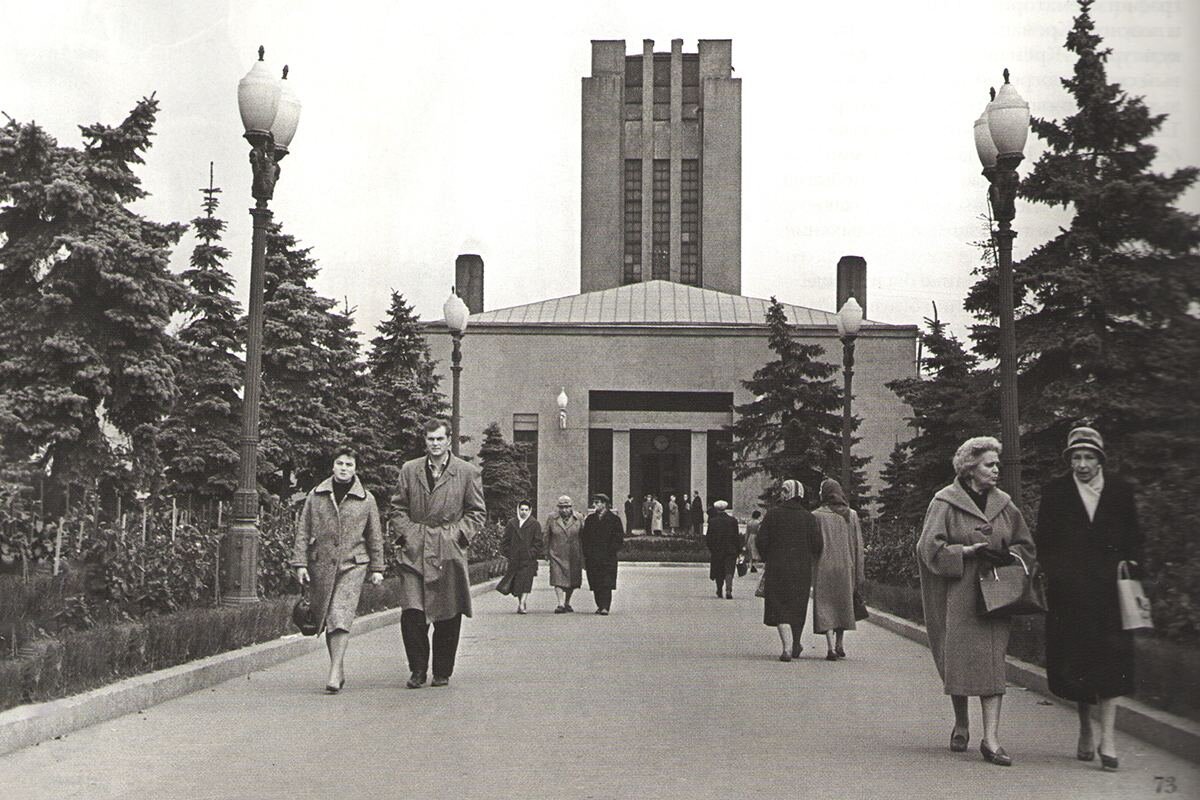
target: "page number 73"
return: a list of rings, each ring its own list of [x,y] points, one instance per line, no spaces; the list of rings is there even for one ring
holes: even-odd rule
[[[1174,776],[1155,776],[1154,780],[1156,785],[1156,793],[1163,794],[1169,794],[1177,792],[1176,780]]]

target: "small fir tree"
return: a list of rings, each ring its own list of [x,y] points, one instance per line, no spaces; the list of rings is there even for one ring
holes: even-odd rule
[[[788,478],[802,480],[812,497],[824,476],[839,476],[841,462],[842,392],[837,383],[838,367],[820,360],[825,350],[817,345],[806,345],[795,340],[782,305],[772,296],[766,317],[769,347],[778,357],[760,368],[743,385],[757,398],[749,403],[735,406],[737,417],[730,429],[733,437],[730,449],[735,478],[743,479],[759,474],[766,474],[772,481],[763,496],[764,500],[775,501],[779,482]],[[861,468],[869,459],[854,457],[851,492],[858,492],[863,482]]]
[[[204,195],[203,214],[191,221],[197,240],[191,256],[189,269],[180,274],[190,287],[189,318],[178,333],[177,357],[180,361],[179,400],[160,430],[160,443],[166,468],[166,477],[175,492],[202,499],[228,499],[236,487],[241,407],[239,394],[243,380],[244,365],[237,354],[245,337],[239,303],[232,297],[234,281],[222,265],[230,253],[220,242],[226,223],[216,216],[221,189],[214,187],[211,163],[209,187],[200,190]]]
[[[530,476],[524,457],[524,446],[507,442],[497,422],[493,422],[484,431],[484,438],[479,450],[480,465],[486,506],[491,519],[502,522],[515,514],[516,504],[523,499],[532,501]]]

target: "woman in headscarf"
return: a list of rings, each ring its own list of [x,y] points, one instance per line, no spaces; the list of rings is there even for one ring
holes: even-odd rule
[[[962,443],[951,460],[957,477],[954,482],[936,493],[928,508],[916,550],[920,576],[924,614],[931,653],[944,684],[944,693],[951,696],[955,719],[950,738],[951,751],[966,751],[969,741],[968,696],[980,696],[984,730],[980,751],[985,760],[998,766],[1011,766],[1012,759],[999,743],[1000,716],[1006,684],[1006,657],[1010,619],[981,617],[977,611],[980,562],[985,566],[1009,563],[1014,553],[1027,565],[1034,563],[1035,546],[1022,515],[1008,494],[996,487],[999,478],[1001,443],[993,437],[974,437]]]
[[[1048,685],[1053,694],[1076,703],[1079,721],[1078,760],[1093,761],[1098,743],[1102,769],[1118,769],[1115,735],[1116,698],[1134,692],[1134,650],[1132,633],[1123,629],[1117,592],[1118,563],[1139,560],[1142,542],[1132,487],[1106,472],[1104,443],[1099,431],[1084,426],[1070,430],[1064,455],[1071,471],[1044,486],[1037,522],[1036,543],[1048,581],[1045,638]],[[1098,707],[1100,724],[1099,743],[1094,737],[1092,715]]]
[[[816,564],[814,573],[813,628],[815,633],[825,635],[827,640],[827,660],[832,661],[845,657],[843,642],[844,631],[856,629],[853,601],[855,590],[862,585],[865,575],[861,531],[858,516],[847,504],[841,485],[836,480],[826,479],[820,485],[821,505],[814,513],[823,541],[822,553]]]
[[[758,550],[765,563],[764,609],[763,624],[777,628],[782,646],[780,661],[787,662],[799,657],[804,647],[800,644],[800,635],[806,616],[812,576],[812,563],[822,552],[822,539],[813,514],[803,507],[803,485],[789,478],[782,483],[781,502],[767,512],[759,528],[757,539]]]

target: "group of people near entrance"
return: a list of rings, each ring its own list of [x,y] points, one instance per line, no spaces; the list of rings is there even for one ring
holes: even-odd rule
[[[556,513],[547,518],[544,526],[532,517],[532,504],[526,500],[518,502],[516,518],[506,523],[501,548],[507,559],[507,569],[496,588],[502,594],[515,596],[518,602],[516,613],[527,614],[527,599],[538,571],[538,560],[544,551],[557,601],[555,614],[574,613],[571,601],[574,591],[581,587],[585,570],[595,602],[595,614],[608,616],[616,586],[618,554],[624,540],[624,527],[619,517],[609,509],[610,500],[606,494],[598,493],[592,497],[592,506],[586,517],[575,511],[572,499],[567,494],[558,497]]]
[[[970,739],[968,698],[979,696],[983,723],[980,753],[990,763],[1007,767],[1014,762],[999,740],[1004,689],[1010,620],[979,615],[977,579],[988,567],[1039,563],[1047,576],[1046,659],[1049,689],[1077,705],[1079,728],[1076,758],[1116,770],[1115,698],[1133,692],[1133,638],[1122,624],[1116,581],[1119,565],[1137,563],[1142,545],[1131,487],[1104,472],[1106,456],[1102,435],[1090,427],[1071,430],[1064,453],[1072,471],[1044,487],[1034,533],[1010,496],[998,488],[1001,442],[991,437],[969,438],[952,457],[955,480],[932,497],[916,549],[926,626],[933,659],[953,708],[950,750],[966,752]],[[454,669],[462,618],[472,613],[466,551],[487,517],[479,468],[450,454],[448,422],[437,418],[424,423],[426,455],[403,464],[386,511],[400,560],[401,631],[410,671],[408,687],[448,684]],[[836,480],[821,483],[819,509],[804,508],[802,483],[784,480],[779,503],[749,525],[745,542],[722,500],[709,513],[710,576],[730,598],[733,561],[741,551],[762,562],[763,623],[778,630],[784,663],[801,655],[800,635],[812,589],[814,631],[827,637],[829,661],[845,657],[843,633],[855,629],[855,592],[863,581],[861,534],[857,517]],[[332,475],[309,492],[297,522],[291,565],[317,611],[331,660],[325,690],[334,695],[345,686],[344,657],[363,582],[380,583],[384,572],[382,513],[356,476],[355,451],[343,447],[333,453]],[[586,571],[599,616],[609,614],[625,526],[600,493],[584,518],[565,494],[543,527],[532,517],[530,503],[521,502],[503,537],[510,565],[498,588],[518,598],[518,613],[524,613],[543,541],[560,613],[572,613],[571,598]]]
[[[631,534],[635,529],[644,529],[649,535],[662,536],[665,531],[673,535],[682,535],[693,534],[698,537],[703,535],[705,515],[703,502],[697,490],[690,500],[686,492],[677,499],[675,494],[669,494],[666,506],[652,494],[645,494],[640,503],[636,502],[632,495],[627,495],[624,504],[625,521]]]

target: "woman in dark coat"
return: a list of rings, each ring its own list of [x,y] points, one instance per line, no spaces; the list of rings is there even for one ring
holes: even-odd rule
[[[531,505],[529,501],[521,500],[518,505],[516,518],[506,523],[501,547],[507,559],[507,570],[497,586],[498,592],[516,597],[518,601],[517,614],[527,614],[527,598],[538,570],[538,557],[542,542],[542,531],[539,522],[531,516]]]
[[[765,564],[764,609],[763,624],[777,627],[783,650],[778,660],[786,662],[798,657],[803,649],[799,639],[806,616],[814,561],[821,554],[823,543],[817,523],[812,514],[803,507],[803,486],[797,481],[788,479],[782,485],[782,502],[767,512],[758,530],[757,548]]]
[[[710,551],[710,579],[716,583],[716,596],[721,598],[723,585],[726,599],[732,599],[732,583],[738,554],[741,550],[741,539],[737,521],[726,512],[727,504],[724,500],[717,500],[710,514],[706,542],[707,546]]]
[[[1070,432],[1064,453],[1072,472],[1052,481],[1043,488],[1035,536],[1040,562],[1048,579],[1045,639],[1048,684],[1054,694],[1077,703],[1079,722],[1077,757],[1088,762],[1095,758],[1096,744],[1091,715],[1098,704],[1101,731],[1098,743],[1102,767],[1111,771],[1119,767],[1114,733],[1117,697],[1134,691],[1134,653],[1132,632],[1123,630],[1117,592],[1118,562],[1139,560],[1142,542],[1132,487],[1104,472],[1105,451],[1099,432],[1081,426]]]
[[[594,595],[596,604],[596,614],[607,615],[611,608],[612,592],[616,589],[618,553],[623,543],[624,531],[619,516],[609,510],[609,497],[603,493],[593,496],[593,511],[586,517],[581,534],[584,567],[587,574],[589,586]]]
[[[330,658],[326,693],[335,694],[344,686],[344,661],[350,629],[356,614],[362,585],[369,571],[372,585],[382,582],[384,568],[381,521],[376,501],[356,477],[356,456],[351,448],[335,450],[332,476],[310,491],[306,498],[296,526],[291,564],[301,585],[310,584],[309,600],[320,616]]]
[[[689,504],[689,512],[691,525],[696,537],[703,536],[704,530],[705,510],[699,492],[696,492]]]

